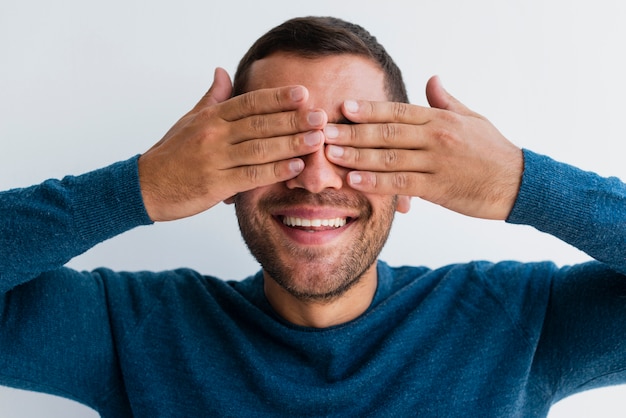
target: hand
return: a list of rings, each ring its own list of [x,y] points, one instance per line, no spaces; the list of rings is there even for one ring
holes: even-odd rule
[[[231,99],[232,85],[229,77],[225,70],[217,68],[213,85],[196,106],[173,126],[160,141],[139,158],[139,179],[146,210],[153,221],[173,220],[197,214],[238,193],[258,187],[287,180],[296,176],[304,169],[304,162],[298,157],[317,151],[323,144],[323,134],[321,130],[327,122],[327,115],[322,110],[309,110],[304,107],[308,99],[308,92],[302,85],[254,91]]]
[[[399,103],[357,101],[346,101],[342,109],[343,115],[356,125],[328,125],[325,129],[327,158],[335,164],[355,170],[348,173],[347,183],[356,190],[371,193],[416,196],[469,216],[491,219],[506,219],[512,208],[518,193],[523,169],[523,158],[521,150],[510,142],[486,119],[470,110],[446,92],[436,76],[427,83],[427,97],[431,108]]]

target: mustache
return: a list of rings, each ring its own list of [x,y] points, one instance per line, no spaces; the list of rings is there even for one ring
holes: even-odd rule
[[[270,212],[275,210],[298,205],[324,206],[357,209],[365,215],[371,214],[372,210],[370,202],[363,196],[359,194],[348,194],[332,189],[327,189],[317,193],[312,193],[304,189],[294,189],[290,190],[282,190],[262,197],[259,202],[259,208]]]

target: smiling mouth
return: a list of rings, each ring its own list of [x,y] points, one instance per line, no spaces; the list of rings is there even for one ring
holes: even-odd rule
[[[352,220],[352,218],[346,217],[342,217],[323,219],[316,219],[303,218],[292,216],[282,216],[280,220],[286,226],[292,228],[304,229],[313,231],[316,230],[322,230],[337,229],[343,227]]]

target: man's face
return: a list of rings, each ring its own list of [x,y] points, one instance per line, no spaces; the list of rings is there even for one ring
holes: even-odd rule
[[[236,211],[242,235],[252,253],[264,268],[265,280],[272,280],[296,298],[306,301],[328,301],[340,296],[361,280],[376,280],[375,262],[388,236],[396,206],[396,197],[363,194],[349,187],[345,182],[347,170],[330,163],[322,150],[304,157],[305,169],[299,176],[288,181],[238,194],[235,198]],[[253,63],[250,74],[250,90],[302,84],[309,89],[309,107],[325,109],[331,123],[346,121],[341,112],[342,101],[349,99],[387,101],[383,72],[374,62],[362,57],[345,54],[313,59],[302,58],[292,54],[278,53]]]

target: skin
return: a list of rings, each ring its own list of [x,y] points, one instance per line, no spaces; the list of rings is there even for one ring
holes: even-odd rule
[[[325,130],[327,147],[326,154],[330,162],[355,170],[348,174],[348,184],[355,189],[369,193],[398,194],[419,197],[464,215],[493,220],[505,220],[511,211],[519,190],[523,169],[523,154],[520,148],[511,143],[484,117],[472,111],[445,91],[438,77],[431,77],[426,87],[426,94],[431,108],[399,103],[352,100],[342,106],[343,115],[357,125],[329,125]]]
[[[140,185],[148,214],[155,221],[179,219],[208,209],[221,201],[235,202],[243,234],[253,250],[266,248],[268,254],[258,254],[264,267],[266,296],[276,311],[290,322],[304,326],[325,327],[344,323],[361,315],[371,303],[376,287],[375,259],[386,237],[394,211],[408,212],[410,195],[423,198],[465,215],[502,220],[509,215],[519,189],[523,165],[522,151],[508,141],[489,121],[468,109],[444,90],[437,76],[428,81],[426,92],[431,108],[388,102],[381,73],[374,62],[347,54],[311,60],[280,52],[253,64],[250,93],[229,100],[232,88],[226,71],[217,69],[212,87],[196,106],[170,129],[163,139],[139,158]],[[283,216],[310,218],[347,218],[351,221],[340,228],[309,228],[309,232],[287,227],[280,222]],[[366,257],[348,257],[366,252]]]
[[[215,72],[214,83],[198,104],[172,127],[161,140],[139,158],[139,180],[145,207],[152,221],[170,221],[194,215],[204,211],[240,192],[261,186],[287,180],[300,173],[305,168],[302,159],[297,157],[316,151],[322,147],[323,135],[320,129],[324,127],[327,121],[325,113],[320,110],[307,108],[308,90],[302,86],[288,86],[276,89],[257,91],[228,100],[232,92],[232,83],[227,73],[219,67]]]
[[[271,304],[282,316],[299,325],[323,327],[350,320],[360,315],[369,305],[376,289],[377,278],[375,263],[388,235],[398,199],[392,195],[370,194],[355,191],[345,183],[348,170],[332,163],[327,159],[324,149],[319,150],[304,157],[305,169],[293,179],[238,194],[235,200],[237,214],[243,237],[254,255],[264,268],[265,292]],[[270,89],[286,85],[299,84],[306,85],[309,91],[308,105],[325,111],[330,122],[346,121],[341,109],[345,98],[383,101],[387,99],[383,72],[369,59],[351,55],[342,55],[313,59],[280,53],[255,62],[250,70],[250,90]],[[281,221],[286,216],[310,219],[347,219],[346,225],[337,228],[325,227],[288,227]]]

